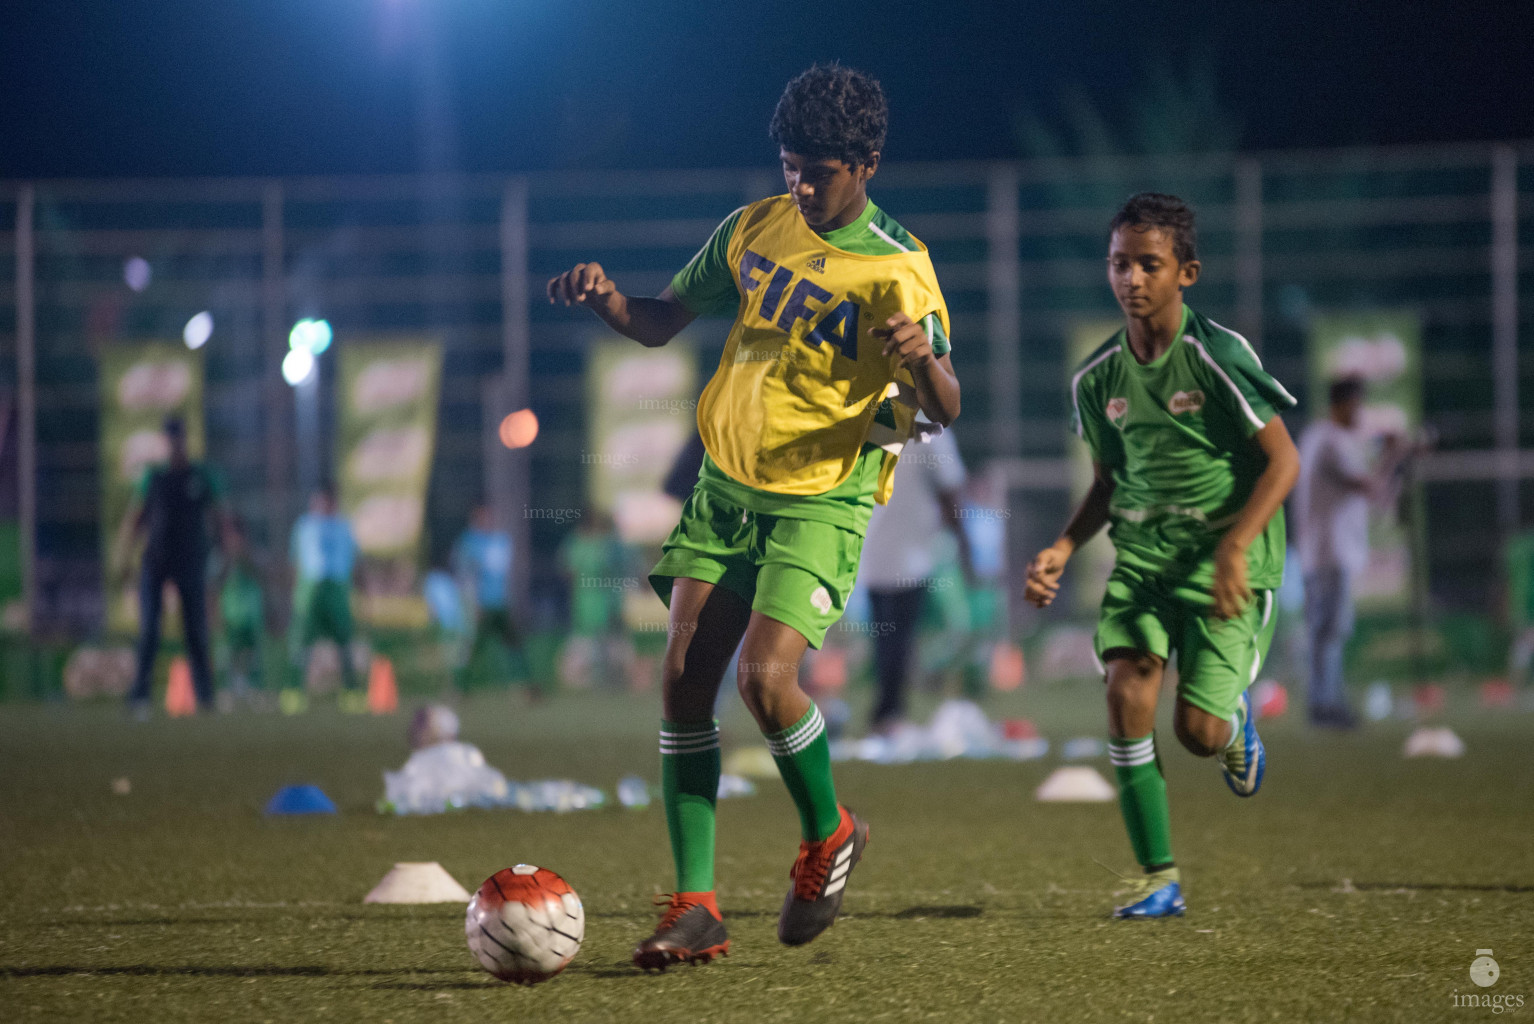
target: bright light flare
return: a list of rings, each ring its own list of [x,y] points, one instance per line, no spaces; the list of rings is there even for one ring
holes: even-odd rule
[[[536,438],[539,428],[538,420],[532,409],[523,409],[507,415],[500,423],[498,433],[501,444],[510,449],[517,449],[529,446]]]
[[[327,350],[333,338],[333,331],[327,320],[305,318],[296,322],[290,332],[289,339],[290,350],[297,351],[303,350],[317,356]]]
[[[150,264],[142,257],[134,256],[125,261],[123,274],[125,282],[133,292],[142,292],[148,287],[152,278],[152,270]]]
[[[311,376],[315,368],[315,360],[313,355],[308,349],[298,348],[292,350],[284,357],[281,368],[284,379],[289,385],[295,387],[301,384]]]
[[[207,311],[202,311],[191,317],[186,324],[183,330],[183,338],[187,347],[192,350],[196,350],[202,347],[210,338],[214,328],[214,322],[211,313]]]

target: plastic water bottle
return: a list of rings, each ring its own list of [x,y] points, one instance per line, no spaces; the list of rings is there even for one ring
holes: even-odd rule
[[[756,787],[754,783],[744,777],[725,773],[720,776],[720,780],[716,795],[717,799],[722,799],[754,795],[756,791]]]
[[[620,779],[617,785],[617,793],[618,799],[622,806],[632,809],[641,809],[647,807],[651,801],[648,784],[640,777],[633,775],[628,775]]]
[[[1079,760],[1096,758],[1101,756],[1105,753],[1106,747],[1102,740],[1095,737],[1078,737],[1067,740],[1062,747],[1062,757],[1068,760]]]
[[[1369,685],[1366,692],[1365,705],[1365,715],[1371,721],[1380,721],[1390,717],[1393,707],[1393,699],[1389,683],[1383,680],[1377,680]]]

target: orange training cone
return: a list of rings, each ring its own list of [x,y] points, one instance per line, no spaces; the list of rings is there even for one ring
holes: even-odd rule
[[[394,671],[391,661],[385,657],[375,655],[372,659],[369,673],[367,699],[369,711],[377,715],[395,713],[398,709],[398,697]]]
[[[846,651],[839,649],[823,649],[816,654],[811,663],[810,670],[810,680],[816,691],[828,693],[841,690],[848,682],[848,668]]]
[[[990,681],[993,689],[1003,692],[1010,692],[1023,686],[1026,678],[1026,669],[1023,652],[1020,647],[1010,643],[998,643],[992,649],[989,670]]]
[[[168,715],[172,717],[192,716],[196,713],[197,703],[193,687],[189,665],[185,657],[178,656],[172,660],[169,670],[168,684],[165,696],[165,708]]]

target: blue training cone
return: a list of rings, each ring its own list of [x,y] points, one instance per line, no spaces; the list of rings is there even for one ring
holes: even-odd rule
[[[305,784],[286,786],[278,790],[266,806],[265,813],[271,815],[334,814],[338,811],[332,800],[317,786]]]

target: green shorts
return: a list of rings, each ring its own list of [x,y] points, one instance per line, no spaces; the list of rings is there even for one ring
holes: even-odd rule
[[[700,486],[688,497],[679,523],[663,545],[663,557],[648,576],[652,586],[668,607],[674,578],[685,577],[723,586],[740,596],[752,609],[796,629],[818,650],[828,630],[841,616],[856,579],[863,538],[855,532],[825,522],[752,512]]]
[[[344,648],[352,641],[354,628],[349,584],[334,580],[320,580],[300,584],[295,593],[291,641],[296,653],[304,651],[320,637],[328,637]]]
[[[1203,588],[1167,585],[1150,573],[1120,564],[1115,566],[1109,578],[1094,642],[1098,657],[1119,648],[1151,653],[1165,660],[1176,652],[1179,673],[1178,698],[1218,717],[1227,719],[1236,709],[1242,693],[1254,682],[1272,641],[1276,621],[1273,590],[1259,590],[1240,616],[1227,621],[1212,617],[1213,597]]]

